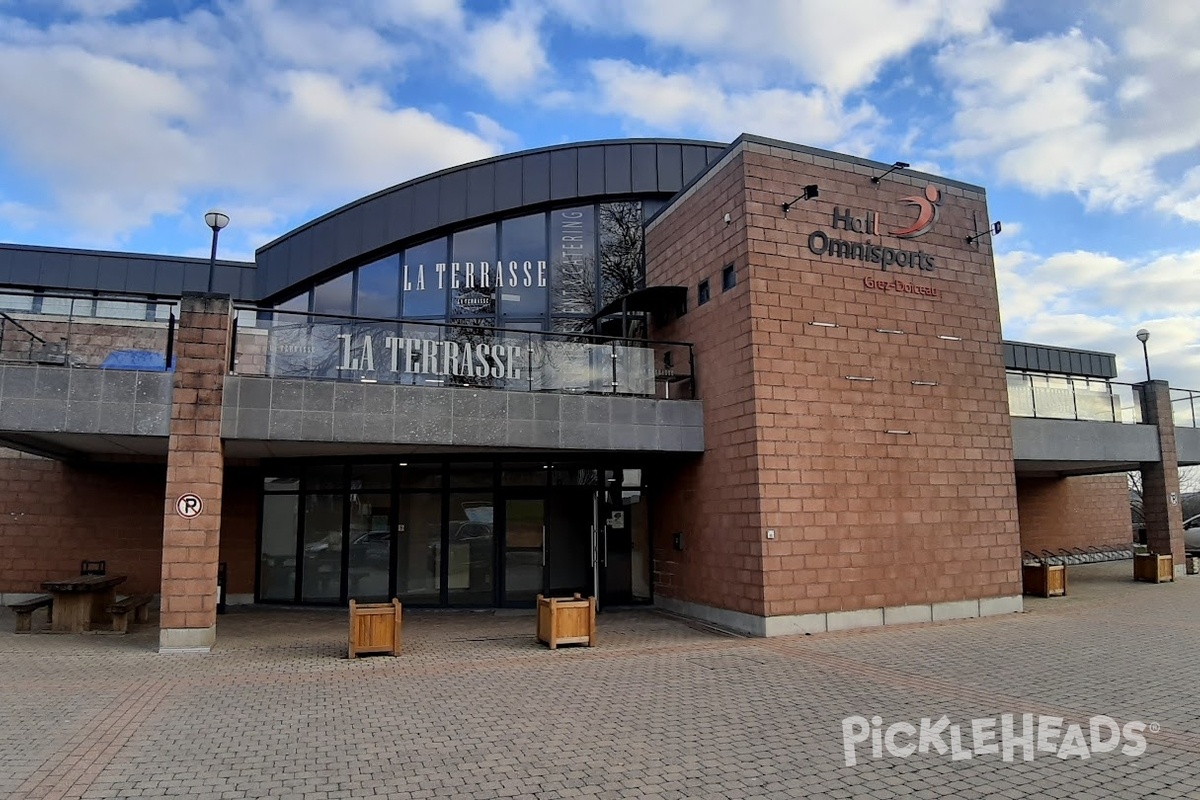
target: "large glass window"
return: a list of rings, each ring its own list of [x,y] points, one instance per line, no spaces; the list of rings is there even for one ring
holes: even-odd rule
[[[449,605],[490,605],[493,601],[494,543],[493,520],[493,494],[489,492],[451,493],[449,499],[448,599]]]
[[[496,224],[490,224],[453,234],[451,242],[451,260],[446,270],[450,291],[452,316],[491,316],[495,314],[497,285],[500,279],[497,258]]]
[[[552,281],[552,313],[557,314],[573,314],[590,315],[597,311],[596,241],[595,216],[593,206],[552,211],[550,215],[551,238],[549,251]]]
[[[301,599],[306,602],[338,602],[341,594],[341,570],[343,531],[343,493],[331,494],[310,494],[306,496],[303,545],[302,580]]]
[[[503,221],[501,228],[501,258],[498,278],[503,282],[499,287],[501,315],[505,317],[543,317],[545,313],[549,279],[548,272],[546,238],[546,217],[544,213]]]
[[[353,287],[353,273],[346,273],[314,287],[313,294],[313,312],[323,314],[346,316],[352,315]]]
[[[402,314],[407,318],[446,318],[446,296],[447,240],[442,238],[407,250],[403,254],[401,265]]]
[[[350,496],[349,547],[349,560],[347,582],[347,593],[350,598],[367,601],[384,601],[388,599],[391,539],[390,515],[391,494],[352,492]]]
[[[642,209],[639,201],[628,201],[601,205],[599,209],[600,219],[600,281],[602,306],[641,287],[644,282]]]
[[[396,592],[398,598],[405,603],[435,605],[440,603],[441,577],[440,563],[442,534],[442,493],[404,493],[400,495],[397,513]]]
[[[263,600],[294,601],[296,569],[296,539],[298,516],[298,494],[268,494],[263,496],[262,532],[260,562],[259,595]]]
[[[395,254],[359,268],[358,279],[356,315],[361,316],[393,319],[399,314],[399,293],[400,257]]]

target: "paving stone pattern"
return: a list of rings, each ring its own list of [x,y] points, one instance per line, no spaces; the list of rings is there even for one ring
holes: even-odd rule
[[[1024,615],[768,640],[733,637],[650,611],[619,611],[600,616],[598,647],[549,650],[532,641],[533,617],[517,612],[407,612],[403,656],[345,659],[345,612],[257,608],[219,617],[217,649],[209,655],[157,655],[157,626],[139,626],[131,635],[14,635],[8,611],[0,621],[0,798],[202,797],[393,798],[838,798],[1183,798],[1200,796],[1200,704],[1192,690],[1200,648],[1200,577],[1163,585],[1134,584],[1129,562],[1069,567],[1070,593],[1066,598],[1028,599]],[[1009,714],[1056,715],[1080,723],[1097,714],[1160,725],[1139,758],[1112,752],[1065,759],[1041,752],[1030,762],[982,754],[961,762],[935,753],[873,759],[869,744],[858,745],[856,764],[847,767],[842,740],[843,717],[880,715],[885,724],[945,716],[969,729],[970,720]]]

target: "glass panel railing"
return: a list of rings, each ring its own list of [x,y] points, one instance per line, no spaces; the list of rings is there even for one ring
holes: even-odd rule
[[[1170,389],[1170,396],[1174,423],[1177,427],[1200,428],[1200,392],[1194,390],[1178,389]]]
[[[113,296],[86,297],[41,293],[14,293],[0,294],[0,362],[145,371],[165,371],[173,362],[172,349],[177,307],[173,301]]]
[[[691,384],[691,344],[646,342],[572,333],[556,333],[471,325],[334,317],[294,312],[272,312],[267,319],[240,314],[234,365],[238,374],[377,383],[495,388],[518,391],[625,395],[682,399],[694,396]]]
[[[1058,376],[1010,371],[1007,375],[1010,414],[1014,416],[1087,421],[1117,422],[1133,424],[1142,422],[1140,397],[1136,386],[1068,376]]]

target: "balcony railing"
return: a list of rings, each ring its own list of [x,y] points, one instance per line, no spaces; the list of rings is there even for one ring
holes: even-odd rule
[[[1007,375],[1010,415],[1018,417],[1027,417],[1112,422],[1135,424],[1143,422],[1139,390],[1133,385],[1064,376],[1051,376],[1011,371]]]
[[[1007,374],[1010,411],[1011,416],[1114,422],[1138,424],[1143,422],[1140,386],[1136,385],[1079,378],[1010,371]],[[1200,391],[1185,389],[1169,389],[1173,419],[1176,427],[1200,428]]]
[[[1196,428],[1200,427],[1200,391],[1185,389],[1170,389],[1170,395],[1174,424],[1178,427],[1185,427]]]
[[[0,294],[0,362],[162,372],[171,366],[177,302],[125,295],[83,296],[64,294],[35,293],[6,290]]]
[[[237,374],[354,382],[506,389],[512,391],[603,394],[694,400],[692,344],[607,338],[578,333],[559,333],[492,327],[467,323],[449,324],[275,311],[269,321],[251,321],[249,313],[240,313],[232,368]]]

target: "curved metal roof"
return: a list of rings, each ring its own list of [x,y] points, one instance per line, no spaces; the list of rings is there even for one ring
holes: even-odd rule
[[[258,298],[271,298],[324,272],[367,259],[405,243],[502,215],[518,215],[521,210],[655,194],[667,196],[678,192],[726,149],[727,145],[700,141],[665,139],[634,139],[578,143],[535,149],[463,165],[418,178],[352,202],[274,240],[256,251]]]

